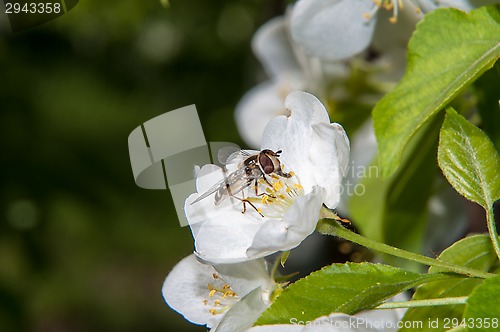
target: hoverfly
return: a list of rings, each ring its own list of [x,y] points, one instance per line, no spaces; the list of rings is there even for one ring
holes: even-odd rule
[[[243,150],[234,153],[229,157],[227,163],[239,157],[246,157],[243,161],[239,163],[238,168],[227,176],[226,178],[216,183],[208,190],[191,203],[191,205],[202,200],[215,193],[214,204],[218,205],[228,197],[233,197],[239,200],[243,203],[243,209],[242,213],[246,212],[246,203],[250,204],[263,218],[263,216],[253,204],[243,196],[243,199],[235,196],[254,183],[255,195],[259,197],[258,190],[258,182],[261,178],[270,186],[272,186],[266,176],[274,174],[286,178],[290,178],[293,174],[283,172],[281,166],[280,160],[278,159],[282,151],[280,150],[275,152],[269,149],[265,149],[259,152],[251,154]]]

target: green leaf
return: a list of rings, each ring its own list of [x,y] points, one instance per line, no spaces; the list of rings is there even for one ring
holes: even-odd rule
[[[289,286],[262,315],[255,324],[260,325],[289,323],[291,318],[296,318],[302,320],[313,320],[319,317],[335,312],[341,312],[349,314],[353,314],[362,310],[376,306],[384,300],[405,290],[429,281],[456,278],[441,274],[419,274],[406,271],[386,265],[367,263],[348,263],[344,264],[333,264],[313,273]]]
[[[385,96],[376,106],[373,114],[375,130],[379,147],[379,159],[383,177],[391,176],[400,164],[402,153],[409,140],[419,128],[483,73],[492,66],[500,56],[500,13],[496,7],[490,6],[471,11],[470,14],[450,8],[436,10],[426,15],[423,21],[419,24],[409,43],[408,64],[406,74],[394,90]],[[442,31],[453,31],[451,35]]]
[[[438,151],[438,159],[439,165],[450,184],[462,195],[471,200],[481,205],[487,210],[491,208],[494,202],[500,198],[500,156],[486,134],[470,123],[464,118],[452,109],[448,109],[446,117],[441,129]]]
[[[385,204],[385,199],[388,188],[390,184],[390,180],[384,181],[378,175],[377,159],[376,159],[368,166],[368,170],[376,169],[376,172],[366,172],[365,177],[361,178],[359,184],[353,189],[362,188],[362,195],[352,195],[348,201],[348,206],[350,213],[350,218],[363,235],[379,242],[384,242],[383,225],[383,216]]]
[[[476,89],[475,92],[478,98],[478,102],[477,106],[481,119],[481,128],[487,133],[494,144],[497,150],[500,150],[500,124],[499,91],[498,87],[500,80],[500,62],[497,62],[494,67],[486,72],[481,78],[476,81],[474,85]]]
[[[443,118],[436,118],[426,126],[425,130],[413,137],[405,154],[403,165],[394,175],[384,181],[379,176],[378,167],[372,164],[365,173],[366,177],[362,178],[353,191],[358,191],[364,193],[351,196],[348,202],[352,220],[361,232],[369,238],[411,251],[421,252],[423,245],[428,213],[427,205],[433,183],[438,172],[435,160],[439,130]],[[393,257],[387,256],[388,261],[408,270],[415,270],[421,265],[407,260],[397,260]]]
[[[464,317],[467,328],[467,331],[492,331],[497,330],[500,326],[500,275],[487,279],[471,293],[467,301]]]
[[[387,193],[383,218],[383,225],[384,243],[414,252],[422,252],[425,232],[428,220],[428,202],[432,187],[438,173],[438,169],[435,160],[438,139],[439,127],[442,121],[442,117],[436,117],[425,129],[421,134],[412,139],[411,154],[404,161],[401,168],[391,180]],[[398,262],[398,266],[408,269],[412,267],[409,261],[401,259],[396,260],[391,257],[388,263]]]
[[[465,266],[471,268],[485,271],[489,271],[497,261],[496,256],[491,244],[490,239],[487,235],[475,235],[461,240],[444,250],[439,257],[440,260],[459,265]],[[418,287],[412,299],[417,300],[421,300],[433,298],[439,298],[465,296],[469,295],[473,289],[482,283],[483,279],[469,278],[458,279],[432,282]],[[429,320],[434,321],[438,319],[440,326],[432,331],[444,331],[443,318],[457,319],[461,320],[465,305],[456,305],[454,306],[446,306],[430,307],[412,308],[407,311],[403,319],[404,322],[421,321],[427,322]],[[436,273],[443,272],[444,270],[430,266],[429,273]],[[411,331],[413,330],[403,328],[399,331]]]

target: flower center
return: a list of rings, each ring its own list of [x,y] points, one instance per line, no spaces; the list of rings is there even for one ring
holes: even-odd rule
[[[259,179],[259,188],[264,192],[257,197],[249,197],[248,199],[256,208],[258,213],[266,217],[275,218],[282,218],[284,214],[290,206],[292,206],[297,197],[304,195],[304,189],[300,183],[300,181],[294,172],[290,172],[290,177],[288,178],[272,174],[264,179]]]
[[[374,5],[370,12],[362,14],[365,19],[371,19],[378,11],[381,8],[390,11],[392,10],[393,14],[388,20],[392,23],[396,23],[398,18],[399,10],[404,8],[403,0],[372,0]],[[420,12],[420,10],[416,4],[417,12]]]
[[[208,291],[208,296],[203,302],[205,306],[209,306],[208,310],[212,315],[216,315],[224,313],[235,303],[239,300],[239,297],[223,279],[218,275],[215,272],[212,276],[214,280],[210,283],[207,284]]]

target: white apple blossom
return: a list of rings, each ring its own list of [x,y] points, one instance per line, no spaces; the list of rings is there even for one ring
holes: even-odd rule
[[[406,42],[413,29],[413,25],[399,38],[391,38],[390,42],[397,40],[404,40],[394,45],[387,43],[379,43],[377,52],[368,51],[341,61],[328,61],[313,54],[306,54],[302,46],[292,40],[290,28],[290,17],[294,7],[290,6],[285,16],[274,18],[262,26],[255,34],[252,41],[252,48],[255,54],[262,64],[269,79],[248,91],[237,105],[235,115],[236,122],[241,136],[250,147],[257,148],[261,145],[261,139],[264,128],[271,119],[278,115],[286,115],[287,110],[283,106],[284,99],[290,92],[300,90],[311,92],[324,100],[337,104],[355,99],[357,104],[373,106],[380,98],[382,93],[388,92],[403,75],[406,65]],[[381,35],[394,32],[379,29]]]
[[[263,66],[269,79],[248,91],[237,105],[235,116],[239,131],[242,137],[249,146],[256,148],[260,146],[260,140],[264,129],[268,122],[275,116],[285,114],[283,103],[286,96],[293,91],[304,90],[319,93],[323,85],[328,81],[334,80],[338,81],[348,77],[349,69],[346,63],[324,63],[315,58],[307,57],[297,44],[292,43],[289,31],[289,19],[287,15],[274,18],[259,28],[252,40],[252,50]]]
[[[349,141],[342,127],[338,124],[330,122],[325,108],[317,98],[308,93],[297,91],[288,95],[285,101],[285,106],[291,116],[279,116],[270,121],[263,133],[262,149],[281,150],[280,160],[284,171],[290,174],[289,178],[273,174],[259,181],[260,194],[256,195],[251,187],[246,192],[247,199],[252,202],[253,208],[247,204],[247,211],[243,213],[241,200],[228,199],[217,205],[210,196],[193,204],[198,198],[224,178],[222,173],[215,165],[206,165],[199,171],[197,179],[197,193],[190,195],[185,204],[185,212],[195,240],[195,253],[200,259],[215,264],[239,262],[266,256],[276,252],[293,249],[314,231],[319,217],[320,208],[324,204],[332,210],[336,207],[340,199],[342,177],[348,164],[349,154]]]
[[[335,61],[349,58],[367,49],[370,45],[377,51],[390,52],[394,49],[405,49],[417,22],[423,17],[422,12],[426,13],[438,8],[451,7],[466,11],[483,5],[500,2],[496,0],[373,0],[299,0],[294,7],[291,18],[291,32],[294,41],[303,47],[304,51],[310,55],[317,56],[322,59]]]
[[[367,49],[370,44],[380,41],[384,42],[384,47],[377,47],[377,51],[390,52],[392,48],[405,48],[418,19],[415,8],[406,0],[404,10],[399,6],[402,0],[386,1],[358,0],[299,0],[293,10],[291,20],[291,30],[294,41],[301,45],[308,54],[314,55],[326,60],[340,60],[349,58]],[[399,18],[390,23],[387,10],[378,10],[381,6],[389,8],[391,4]],[[397,25],[386,33],[377,33],[376,29],[388,30],[387,25]]]
[[[228,331],[235,332],[244,330],[252,326],[255,321],[270,304],[270,297],[273,291],[277,286],[270,276],[264,259],[255,260],[237,264],[213,266],[201,263],[196,259],[195,255],[190,255],[179,262],[168,275],[163,285],[162,292],[164,299],[169,306],[194,324],[205,325],[213,331],[221,332]]]

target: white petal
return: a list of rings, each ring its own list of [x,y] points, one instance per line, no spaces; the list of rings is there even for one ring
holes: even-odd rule
[[[349,141],[342,127],[337,124],[330,124],[326,110],[319,100],[311,94],[297,91],[288,95],[285,104],[291,113],[290,117],[281,116],[272,120],[266,128],[263,135],[263,148],[275,150],[281,149],[283,152],[280,159],[287,171],[295,171],[306,193],[310,191],[313,186],[320,186],[326,189],[326,197],[324,203],[331,208],[335,208],[339,201],[342,179],[349,162]]]
[[[317,184],[314,178],[314,169],[308,157],[311,145],[312,131],[313,133],[312,125],[319,123],[329,123],[328,115],[322,103],[314,96],[305,92],[297,91],[289,94],[285,101],[285,105],[291,114],[289,117],[283,116],[279,116],[273,119],[268,125],[264,131],[262,139],[262,149],[283,150],[280,160],[287,171],[293,171],[297,174],[306,193],[311,191],[313,186]]]
[[[241,201],[228,196],[217,205],[214,202],[215,191],[222,182],[228,175],[223,172],[221,168],[215,165],[208,164],[202,167],[198,172],[196,181],[197,187],[197,193],[192,194],[187,198],[184,206],[184,210],[189,223],[193,231],[194,237],[201,226],[195,224],[204,222],[213,219],[230,220],[241,217],[242,207]],[[229,173],[233,171],[239,166],[235,164],[226,165]],[[199,197],[211,192],[212,193],[203,199],[196,201]],[[244,150],[251,152],[253,150]],[[253,220],[259,220],[255,218]]]
[[[253,328],[247,330],[247,332],[299,332],[303,331],[304,327],[305,326],[299,325],[281,324],[277,324],[275,325],[267,325],[259,326],[251,327]]]
[[[261,140],[264,129],[271,119],[279,115],[283,115],[287,113],[284,103],[285,97],[291,92],[297,90],[301,90],[305,88],[305,80],[298,74],[289,72],[285,72],[271,81],[268,81],[253,88],[245,94],[236,107],[235,117],[239,132],[243,139],[250,147],[257,148],[261,147]]]
[[[255,212],[248,210],[244,215],[239,211],[234,211],[230,213],[220,215],[216,218],[208,220],[202,223],[195,237],[195,242],[196,254],[200,259],[213,264],[223,264],[240,262],[250,260],[246,253],[247,248],[252,244],[254,237],[263,221],[261,216],[253,217],[249,214]]]
[[[286,97],[285,102],[285,107],[292,112],[293,112],[293,116],[296,121],[300,121],[304,125],[309,125],[322,122],[329,123],[329,118],[325,108],[323,104],[314,96],[306,92],[296,91],[291,93]]]
[[[339,60],[348,58],[362,51],[368,46],[371,41],[376,21],[376,16],[368,20],[363,17],[363,14],[370,12],[374,5],[371,0],[302,0],[297,2],[293,10],[291,20],[291,31],[293,40],[302,46],[310,54],[326,60]]]
[[[323,198],[323,189],[319,187],[315,186],[311,193],[297,198],[294,203],[285,214],[282,220],[276,219],[267,220],[261,227],[257,233],[253,242],[247,253],[249,257],[268,255],[277,251],[284,251],[292,249],[299,245],[304,239],[314,231],[318,220]]]
[[[216,185],[225,178],[225,175],[220,167],[209,164],[202,167],[200,171],[198,172],[196,181],[197,189],[197,193],[192,194],[185,200],[184,210],[188,221],[191,227],[197,223],[202,222],[210,219],[217,218],[221,215],[234,212],[237,204],[239,206],[234,200],[228,199],[223,200],[219,205],[215,205],[214,200],[214,196],[215,192],[203,199],[196,201],[199,197],[210,191]]]
[[[295,57],[289,37],[285,19],[282,15],[269,21],[259,28],[255,34],[252,41],[252,49],[257,57],[263,65],[267,73],[271,77],[278,76],[285,72],[296,71],[300,71],[300,68]]]
[[[213,331],[216,332],[237,332],[244,331],[252,326],[260,316],[269,306],[263,301],[261,287],[253,290],[231,307]]]
[[[197,261],[194,255],[190,255],[179,262],[168,275],[163,285],[162,290],[163,298],[171,308],[181,314],[189,321],[196,324],[205,325],[209,327],[216,325],[220,317],[212,315],[207,307],[203,302],[208,296],[208,291],[207,287],[208,283],[213,282],[212,274],[216,272],[212,266],[203,264]]]
[[[310,152],[309,156],[314,170],[315,179],[316,183],[322,186],[326,191],[324,201],[325,205],[331,209],[336,208],[340,200],[342,180],[347,171],[349,159],[349,141],[343,127],[335,123],[330,124],[320,123],[312,126],[313,130]]]
[[[197,171],[196,178],[197,178],[196,182],[197,192],[201,194],[208,190],[212,185],[218,181],[223,178],[222,169],[216,165],[208,164],[203,166]]]
[[[265,259],[256,259],[251,261],[232,264],[223,264],[215,265],[214,267],[224,278],[224,279],[239,296],[244,296],[259,286],[263,290],[271,290],[274,286],[274,282],[270,276]]]
[[[393,49],[402,49],[406,50],[408,42],[414,31],[417,23],[423,16],[422,14],[417,14],[417,9],[410,1],[406,1],[403,8],[399,10],[396,23],[392,23],[389,19],[393,16],[393,12],[382,9],[377,12],[378,22],[376,26],[373,38],[373,46],[375,50],[381,53],[385,53],[390,51]]]

